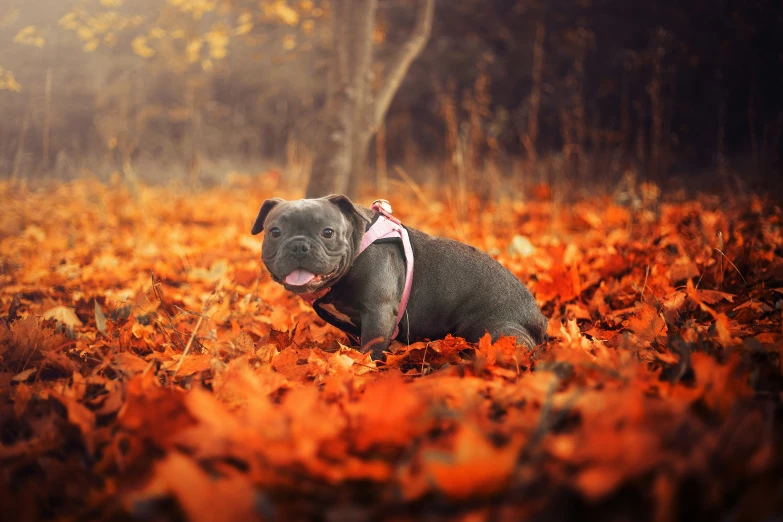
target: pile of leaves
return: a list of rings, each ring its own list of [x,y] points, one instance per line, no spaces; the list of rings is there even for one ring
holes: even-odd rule
[[[384,363],[349,348],[345,336],[318,318],[307,305],[272,281],[260,261],[261,242],[248,231],[262,200],[276,193],[272,178],[264,177],[201,193],[81,181],[33,191],[0,185],[0,506],[8,520],[67,519],[219,520],[452,518],[693,520],[760,519],[783,509],[782,406],[783,210],[753,197],[729,203],[710,198],[629,208],[602,197],[559,208],[543,198],[485,205],[470,200],[463,209],[405,194],[391,199],[396,214],[412,227],[466,241],[490,253],[528,284],[548,318],[550,342],[531,350],[508,339],[470,343],[451,337],[406,345],[394,343]]]

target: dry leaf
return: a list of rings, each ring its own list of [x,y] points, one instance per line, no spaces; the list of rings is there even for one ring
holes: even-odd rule
[[[73,328],[77,328],[83,326],[83,324],[76,314],[73,308],[62,306],[56,306],[43,313],[43,319],[53,319],[62,324]]]

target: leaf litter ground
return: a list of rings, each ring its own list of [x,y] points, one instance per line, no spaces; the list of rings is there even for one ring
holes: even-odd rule
[[[603,197],[564,207],[545,201],[512,202],[481,208],[473,201],[462,214],[439,202],[400,198],[391,202],[404,222],[428,232],[460,239],[491,253],[529,286],[548,317],[551,341],[531,351],[507,339],[470,344],[456,337],[394,346],[384,365],[346,346],[346,338],[271,280],[260,262],[261,241],[247,233],[260,203],[275,192],[269,183],[239,179],[229,188],[200,193],[77,182],[31,192],[0,185],[0,505],[9,520],[136,520],[395,519],[546,519],[685,520],[762,519],[783,509],[781,374],[783,286],[782,208],[752,197],[729,203],[706,197],[631,211]]]

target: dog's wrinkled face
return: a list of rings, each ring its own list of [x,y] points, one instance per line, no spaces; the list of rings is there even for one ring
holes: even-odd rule
[[[341,196],[332,196],[328,198],[286,201],[277,198],[267,200],[262,207],[252,231],[255,235],[263,229],[265,233],[262,250],[262,260],[276,282],[283,284],[285,288],[296,293],[309,293],[331,285],[346,273],[352,264],[355,247],[355,217],[351,214],[356,212],[349,199]]]

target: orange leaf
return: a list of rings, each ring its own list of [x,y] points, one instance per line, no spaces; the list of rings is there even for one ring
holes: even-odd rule
[[[457,433],[452,454],[431,451],[424,454],[422,466],[424,471],[444,494],[453,499],[462,499],[493,494],[502,491],[508,484],[516,464],[516,459],[521,445],[518,441],[499,448],[488,441],[485,436],[474,427],[465,426]]]
[[[665,336],[668,330],[665,321],[655,309],[646,303],[638,303],[634,310],[633,314],[625,323],[626,327],[635,334],[636,338],[642,345],[647,346],[659,336]]]
[[[425,405],[409,386],[405,384],[399,374],[392,374],[367,384],[361,402],[351,407],[351,411],[354,422],[354,437],[356,450],[365,451],[374,446],[403,446],[409,443],[412,437],[422,429],[422,415]]]
[[[247,477],[235,472],[217,478],[209,475],[191,459],[178,452],[173,452],[155,464],[151,479],[147,485],[128,496],[127,500],[131,505],[151,497],[170,495],[175,498],[187,516],[188,520],[196,522],[209,522],[223,520],[253,520],[257,518],[255,510],[255,491]]]

